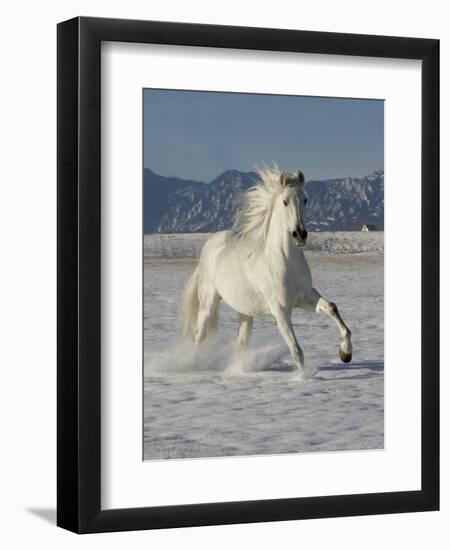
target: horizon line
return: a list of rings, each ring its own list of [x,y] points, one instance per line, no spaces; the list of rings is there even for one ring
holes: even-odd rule
[[[238,172],[242,174],[258,174],[253,171],[248,171],[240,170],[236,168],[229,168],[224,170],[214,177],[209,181],[206,181],[189,177],[174,175],[167,175],[156,172],[151,168],[147,166],[144,166],[143,169],[148,170],[157,175],[162,177],[193,181],[207,185],[219,177],[229,172]],[[305,183],[312,182],[321,182],[333,180],[338,179],[362,179],[371,175],[381,172],[384,174],[384,168],[379,168],[371,171],[363,176],[348,176],[350,175],[343,176],[331,177],[322,179],[312,178],[305,180]]]

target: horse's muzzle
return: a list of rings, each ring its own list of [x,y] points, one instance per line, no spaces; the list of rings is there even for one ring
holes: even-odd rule
[[[308,233],[305,229],[301,229],[298,227],[296,231],[293,231],[292,236],[294,237],[296,244],[296,246],[305,246],[308,234]]]

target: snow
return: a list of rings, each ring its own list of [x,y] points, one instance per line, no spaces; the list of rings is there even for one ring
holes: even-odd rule
[[[144,316],[144,456],[146,460],[159,459],[373,449],[384,448],[384,422],[383,233],[329,233],[320,235],[314,246],[322,245],[325,251],[311,250],[306,252],[316,286],[327,297],[336,303],[353,333],[354,354],[352,363],[343,365],[338,358],[339,338],[337,328],[328,317],[296,310],[293,316],[294,327],[304,352],[307,372],[306,380],[300,381],[273,319],[267,318],[256,319],[249,350],[236,350],[237,315],[222,303],[218,336],[205,344],[196,361],[190,341],[179,341],[176,332],[176,313],[181,290],[193,269],[205,235],[145,236]],[[367,247],[373,252],[355,253]]]

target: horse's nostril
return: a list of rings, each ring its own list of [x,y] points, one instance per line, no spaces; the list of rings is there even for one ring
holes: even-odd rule
[[[294,238],[297,238],[297,233],[295,230],[292,234]]]

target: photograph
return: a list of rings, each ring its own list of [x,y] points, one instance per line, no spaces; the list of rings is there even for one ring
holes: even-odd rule
[[[143,94],[143,460],[157,460],[370,450],[384,449],[384,99],[364,99],[145,88]]]

